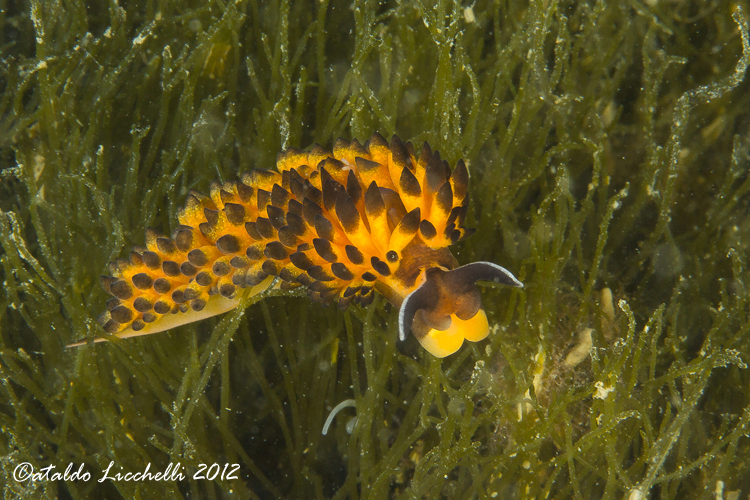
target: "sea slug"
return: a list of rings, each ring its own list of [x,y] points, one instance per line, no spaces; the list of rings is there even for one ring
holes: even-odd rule
[[[128,258],[109,263],[110,275],[100,278],[104,289],[113,296],[98,319],[106,332],[121,338],[158,332],[228,311],[239,305],[242,294],[256,295],[272,286],[287,290],[304,287],[312,300],[336,304],[344,310],[351,302],[367,306],[377,291],[398,308],[401,340],[411,331],[426,349],[440,358],[457,351],[465,339],[478,342],[490,332],[476,281],[487,280],[518,287],[524,286],[507,270],[490,262],[477,262],[460,267],[447,247],[472,233],[464,225],[468,207],[468,171],[462,159],[453,169],[425,142],[418,157],[412,145],[393,136],[390,144],[377,132],[364,144],[337,139],[331,153],[317,144],[308,151],[290,149],[278,154],[276,171],[256,169],[242,175],[239,181],[211,184],[209,197],[192,191],[178,214],[179,224],[170,239],[151,229],[147,230],[145,247],[135,247]]]

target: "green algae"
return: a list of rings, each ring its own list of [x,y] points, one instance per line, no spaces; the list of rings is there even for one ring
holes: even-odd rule
[[[525,498],[727,498],[747,495],[750,415],[747,269],[750,252],[749,95],[744,79],[750,53],[745,13],[723,2],[353,2],[146,2],[123,7],[114,2],[5,2],[1,10],[0,121],[0,381],[1,474],[6,498]],[[494,331],[489,339],[441,361],[428,356],[413,340],[398,344],[394,310],[383,301],[344,312],[311,304],[302,297],[270,297],[219,318],[138,339],[65,350],[73,340],[102,334],[94,319],[107,299],[97,282],[110,260],[124,256],[149,225],[169,232],[189,188],[206,191],[211,179],[230,179],[253,167],[269,168],[281,147],[331,143],[338,136],[366,139],[373,131],[429,143],[452,162],[465,157],[472,177],[470,222],[479,232],[455,249],[459,261],[490,260],[511,269],[527,286],[519,291],[485,286],[483,298]],[[22,461],[40,467],[83,463],[93,481],[14,482],[13,470]],[[95,482],[111,461],[123,471],[164,470],[170,462],[185,466],[185,481]],[[240,463],[239,480],[193,480],[201,464]],[[357,404],[337,416],[327,436],[320,433],[331,408],[349,398]],[[344,424],[357,413],[351,436]]]

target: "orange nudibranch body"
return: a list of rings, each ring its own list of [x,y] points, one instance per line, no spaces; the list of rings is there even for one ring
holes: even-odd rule
[[[480,262],[460,267],[447,247],[473,232],[463,226],[468,207],[468,172],[462,160],[453,169],[425,143],[418,157],[412,145],[393,136],[390,144],[377,132],[363,145],[338,138],[331,153],[316,144],[308,152],[290,148],[277,156],[276,170],[251,170],[238,181],[211,184],[209,197],[192,191],[178,214],[179,225],[170,239],[148,229],[145,247],[135,247],[128,257],[109,264],[110,275],[100,278],[106,291],[114,296],[98,319],[106,332],[122,338],[158,332],[228,311],[240,304],[240,296],[257,295],[272,286],[287,290],[304,287],[311,299],[345,308],[352,302],[365,306],[372,302],[376,291],[400,309],[399,326],[402,340],[410,330],[427,350],[440,358],[456,351],[466,339],[477,342],[487,336],[489,328],[475,281],[488,279],[514,286],[523,286],[510,272],[495,264]]]

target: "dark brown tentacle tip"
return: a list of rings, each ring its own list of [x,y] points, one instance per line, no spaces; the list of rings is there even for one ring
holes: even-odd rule
[[[447,273],[446,279],[455,284],[465,284],[463,285],[473,284],[478,281],[489,281],[510,286],[523,288],[524,286],[512,273],[503,267],[490,262],[481,261],[468,264],[460,267]]]

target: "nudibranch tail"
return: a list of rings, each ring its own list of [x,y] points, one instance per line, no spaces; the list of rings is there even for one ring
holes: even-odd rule
[[[275,278],[282,291],[303,287],[312,300],[336,304],[343,309],[353,302],[365,306],[372,302],[376,290],[398,307],[437,270],[453,270],[457,264],[447,247],[472,233],[464,224],[468,208],[468,172],[462,160],[453,169],[425,142],[418,157],[412,145],[394,136],[389,143],[376,132],[367,142],[336,140],[332,153],[315,144],[308,152],[292,148],[278,154],[276,170],[251,170],[236,181],[211,184],[209,196],[191,191],[178,215],[179,225],[169,238],[149,228],[144,247],[135,247],[128,257],[109,264],[110,276],[101,277],[103,288],[113,296],[98,319],[106,332],[121,337],[150,334],[224,312],[239,305],[241,296],[253,296],[267,289]],[[456,331],[465,338],[480,338],[481,318],[471,321],[480,308],[479,290],[472,290],[476,269],[466,266],[446,275],[445,283],[452,286],[462,279],[471,281],[471,287],[455,291],[456,308],[446,315],[432,307],[413,309],[420,314],[417,324],[430,325],[440,331]],[[472,310],[463,303],[472,300],[478,305]]]
[[[198,321],[227,312],[235,308],[239,305],[243,295],[251,297],[261,293],[269,288],[275,278],[269,276],[262,282],[256,286],[243,289],[242,292],[230,298],[221,296],[217,296],[208,301],[203,309],[199,310],[190,309],[186,312],[181,314],[166,315],[158,322],[146,324],[144,328],[137,330],[130,328],[126,328],[122,332],[116,333],[117,337],[122,339],[165,331],[186,324]],[[68,345],[68,347],[76,347],[85,344],[85,340]],[[106,340],[105,338],[97,338],[93,342],[100,342]]]

